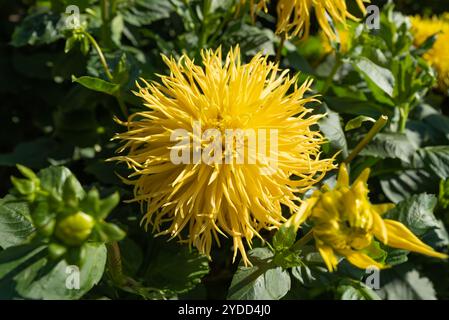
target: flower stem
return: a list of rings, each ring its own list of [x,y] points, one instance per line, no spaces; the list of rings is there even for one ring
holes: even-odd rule
[[[204,49],[207,43],[208,32],[207,28],[208,20],[208,16],[210,11],[211,5],[211,0],[204,0],[202,14],[203,12],[203,18],[201,27],[200,31],[199,42],[199,50]]]
[[[113,82],[114,78],[110,71],[110,70],[105,57],[103,53],[101,48],[93,36],[92,36],[87,32],[84,31],[83,33],[88,39],[92,45],[95,49],[99,57],[101,63],[103,67],[105,73],[109,81]],[[128,116],[127,108],[120,93],[121,92],[118,92],[114,95],[124,116],[127,118]]]
[[[382,115],[376,122],[365,136],[352,151],[348,157],[343,162],[348,163],[352,161],[360,152],[374,137],[386,124],[388,120],[388,116]]]
[[[108,270],[111,277],[112,281],[118,285],[122,285],[124,283],[125,279],[123,272],[120,249],[117,242],[113,242],[107,245],[107,258]]]
[[[111,34],[110,30],[111,26],[111,19],[112,7],[116,5],[114,0],[100,0],[101,17],[102,21],[101,30],[101,41],[102,45],[106,47],[110,47],[111,43]]]
[[[100,47],[95,39],[87,32],[83,32],[83,33],[88,39],[92,45],[95,49],[99,57],[101,63],[105,72],[105,73],[109,80],[113,81],[113,77],[109,69],[107,62],[103,53]]]
[[[406,127],[406,125],[410,109],[409,105],[408,104],[404,104],[400,106],[400,117],[399,132],[402,133],[405,131]]]
[[[290,249],[291,251],[295,251],[300,249],[301,248],[306,244],[313,239],[313,232],[311,229],[309,232],[304,235],[304,236],[294,243]]]
[[[277,50],[275,59],[276,63],[280,64],[281,59],[282,55],[282,51],[284,47],[286,39],[287,39],[287,36],[284,32],[281,36],[281,39],[278,47]]]

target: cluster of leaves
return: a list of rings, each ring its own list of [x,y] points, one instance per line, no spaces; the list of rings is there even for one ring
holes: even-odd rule
[[[330,298],[341,299],[429,299],[449,297],[448,262],[422,258],[378,245],[370,255],[395,267],[381,272],[379,290],[373,290],[365,284],[370,275],[342,260],[337,272],[329,273],[315,248],[300,241],[309,229],[304,225],[300,235],[285,226],[274,234],[266,232],[267,243],[255,243],[249,254],[253,267],[233,264],[231,244],[224,239],[221,248],[214,248],[211,261],[194,250],[164,238],[154,238],[139,225],[140,207],[132,203],[119,203],[119,197],[129,200],[131,191],[115,175],[126,175],[126,169],[106,163],[118,146],[109,139],[122,129],[113,121],[114,115],[122,119],[141,108],[140,102],[131,94],[139,77],[152,81],[156,74],[167,73],[159,54],[179,56],[183,53],[199,58],[201,48],[229,47],[239,43],[244,60],[261,50],[273,57],[280,41],[274,34],[274,4],[253,23],[247,6],[238,8],[240,0],[40,0],[24,1],[6,0],[0,3],[0,95],[2,99],[0,124],[8,134],[0,136],[0,189],[3,197],[0,202],[0,298],[63,299],[94,298],[163,298],[298,299]],[[387,216],[403,223],[426,243],[443,251],[449,244],[446,228],[449,224],[449,122],[447,97],[432,89],[435,82],[434,72],[421,57],[433,45],[434,36],[419,48],[414,48],[409,19],[388,3],[382,10],[379,30],[371,30],[364,24],[355,24],[351,29],[351,46],[345,51],[337,42],[331,43],[332,53],[323,54],[320,35],[304,41],[287,41],[280,54],[282,66],[315,79],[315,90],[323,95],[320,112],[327,114],[319,125],[329,142],[322,148],[328,156],[339,150],[341,159],[346,158],[380,115],[388,115],[389,123],[350,164],[353,178],[366,167],[373,169],[370,184],[373,202],[391,201],[398,205]],[[66,268],[73,265],[80,269],[80,290],[72,290],[66,286]],[[73,11],[65,12],[73,4],[80,10],[80,20],[74,20]],[[399,9],[411,9],[407,1],[398,1]],[[17,174],[16,164],[25,178],[8,178]],[[325,183],[334,184],[335,178],[331,173]]]

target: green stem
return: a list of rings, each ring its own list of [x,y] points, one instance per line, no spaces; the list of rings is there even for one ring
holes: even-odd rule
[[[103,53],[101,48],[95,39],[87,32],[83,32],[83,33],[88,39],[92,45],[95,49],[98,55],[106,75],[109,80],[109,81],[113,82],[114,78],[110,71],[107,61]],[[127,118],[128,116],[127,108],[120,93],[121,92],[119,92],[114,95],[116,98],[120,108],[124,116]]]
[[[270,261],[263,264],[259,265],[258,265],[256,270],[243,279],[233,287],[230,289],[229,294],[230,295],[234,294],[236,292],[252,282],[269,270],[276,267],[275,263],[272,261]]]
[[[127,109],[127,108],[125,104],[122,96],[119,91],[115,96],[117,100],[119,105],[122,112],[126,119],[129,115]]]
[[[400,117],[399,132],[402,133],[405,131],[408,117],[410,110],[409,106],[408,104],[404,104],[400,106]]]
[[[204,0],[203,7],[203,17],[200,34],[199,41],[199,48],[202,49],[206,46],[208,34],[207,29],[208,16],[210,11],[211,4],[211,0]]]
[[[109,47],[110,45],[110,34],[111,12],[111,6],[114,4],[111,4],[109,0],[100,0],[100,5],[102,22],[101,31],[101,41],[104,47]]]
[[[280,64],[281,59],[282,55],[282,51],[284,47],[286,39],[287,39],[287,36],[284,32],[281,36],[281,39],[279,45],[277,49],[275,61],[276,61],[276,63]]]
[[[335,75],[341,66],[342,65],[342,61],[338,54],[335,62],[335,63],[330,73],[326,79],[326,81],[321,92],[322,95],[326,94],[329,89],[330,88]]]
[[[306,244],[313,239],[313,232],[311,229],[310,231],[297,241],[294,243],[290,249],[292,251],[296,251],[303,247]]]
[[[117,242],[113,242],[107,245],[107,259],[108,271],[111,277],[112,281],[116,284],[120,286],[124,284],[125,280],[123,273],[122,263],[120,250],[119,246]]]
[[[92,45],[95,49],[99,57],[101,63],[105,72],[105,73],[109,80],[113,81],[113,77],[110,71],[105,57],[100,47],[95,39],[87,32],[83,32],[83,33],[88,39]]]
[[[352,161],[360,152],[374,137],[386,124],[388,120],[388,116],[382,115],[376,122],[370,130],[354,149],[352,151],[348,157],[343,162],[348,163]]]

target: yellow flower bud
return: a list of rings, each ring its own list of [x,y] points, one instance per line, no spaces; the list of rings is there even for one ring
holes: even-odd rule
[[[57,238],[61,240],[65,244],[71,246],[78,246],[82,244],[90,235],[95,224],[94,219],[89,215],[80,211],[74,214],[68,216],[64,218],[58,222],[55,230],[55,234]]]

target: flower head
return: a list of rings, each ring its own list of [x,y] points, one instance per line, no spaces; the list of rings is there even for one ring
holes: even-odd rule
[[[432,48],[427,51],[423,56],[436,71],[438,76],[438,88],[446,93],[449,89],[449,59],[448,55],[449,49],[449,19],[447,16],[440,18],[435,17],[431,18],[423,18],[416,16],[411,18],[412,26],[412,31],[414,38],[414,42],[416,46],[420,46],[431,36],[436,35],[437,38]]]
[[[327,16],[329,16],[335,24],[340,24],[346,27],[347,19],[359,20],[349,12],[346,4],[346,0],[335,0],[331,1],[327,0],[279,0],[277,7],[277,11],[278,21],[276,31],[277,34],[283,34],[288,37],[298,36],[302,38],[308,37],[310,30],[312,11],[313,10],[320,26],[325,35],[333,41],[336,37],[335,32],[333,31]],[[370,2],[365,0],[355,0],[361,11],[365,14],[365,7],[364,2]]]
[[[315,97],[304,97],[312,81],[308,81],[297,87],[297,77],[290,77],[287,71],[281,71],[262,54],[258,54],[247,64],[242,63],[238,46],[229,52],[223,63],[221,49],[202,51],[202,67],[185,55],[176,61],[172,58],[162,57],[170,70],[170,75],[161,77],[161,83],[146,83],[136,94],[144,100],[147,109],[132,115],[125,124],[128,131],[117,135],[125,144],[119,151],[128,153],[113,159],[125,162],[133,172],[127,182],[134,186],[134,200],[146,205],[144,219],[146,225],[153,224],[153,231],[180,237],[209,256],[213,240],[219,241],[218,234],[232,237],[234,245],[234,258],[239,250],[242,255],[244,262],[248,263],[243,242],[243,238],[250,244],[253,237],[258,236],[261,229],[277,228],[285,219],[281,212],[281,204],[293,212],[299,209],[299,194],[303,193],[323,177],[327,171],[334,168],[333,159],[320,159],[320,146],[325,140],[319,132],[312,130],[321,116],[310,115],[311,109],[306,107],[307,102],[315,101]],[[244,136],[243,144],[248,150],[244,152],[244,162],[235,161],[243,154],[233,145],[222,150],[209,147],[224,139],[228,130],[239,130],[254,132],[254,140]],[[250,142],[263,138],[264,129],[276,132],[276,141],[269,140],[265,149],[277,143],[277,151],[268,154],[250,147]],[[190,161],[198,150],[202,155],[212,153],[216,162],[203,161],[176,163],[172,161],[173,154],[184,153]],[[199,122],[203,129],[217,129],[222,135],[216,135],[212,141],[207,137],[193,138]],[[172,141],[173,133],[180,130],[190,134],[184,141]],[[185,229],[188,235],[181,233]]]
[[[382,215],[395,205],[391,204],[373,205],[368,198],[369,189],[367,183],[370,170],[366,168],[351,186],[349,182],[349,178],[346,166],[342,164],[340,168],[337,184],[335,188],[331,190],[316,191],[304,205],[307,209],[306,215],[310,218],[313,224],[312,231],[319,251],[329,270],[332,271],[336,269],[338,263],[337,256],[343,256],[352,264],[363,269],[373,266],[380,268],[387,267],[370,257],[370,253],[376,250],[374,239],[378,240],[384,244],[396,248],[411,251],[438,258],[446,258],[447,256],[437,252],[417,238],[406,226],[397,221],[389,219],[383,219]]]

